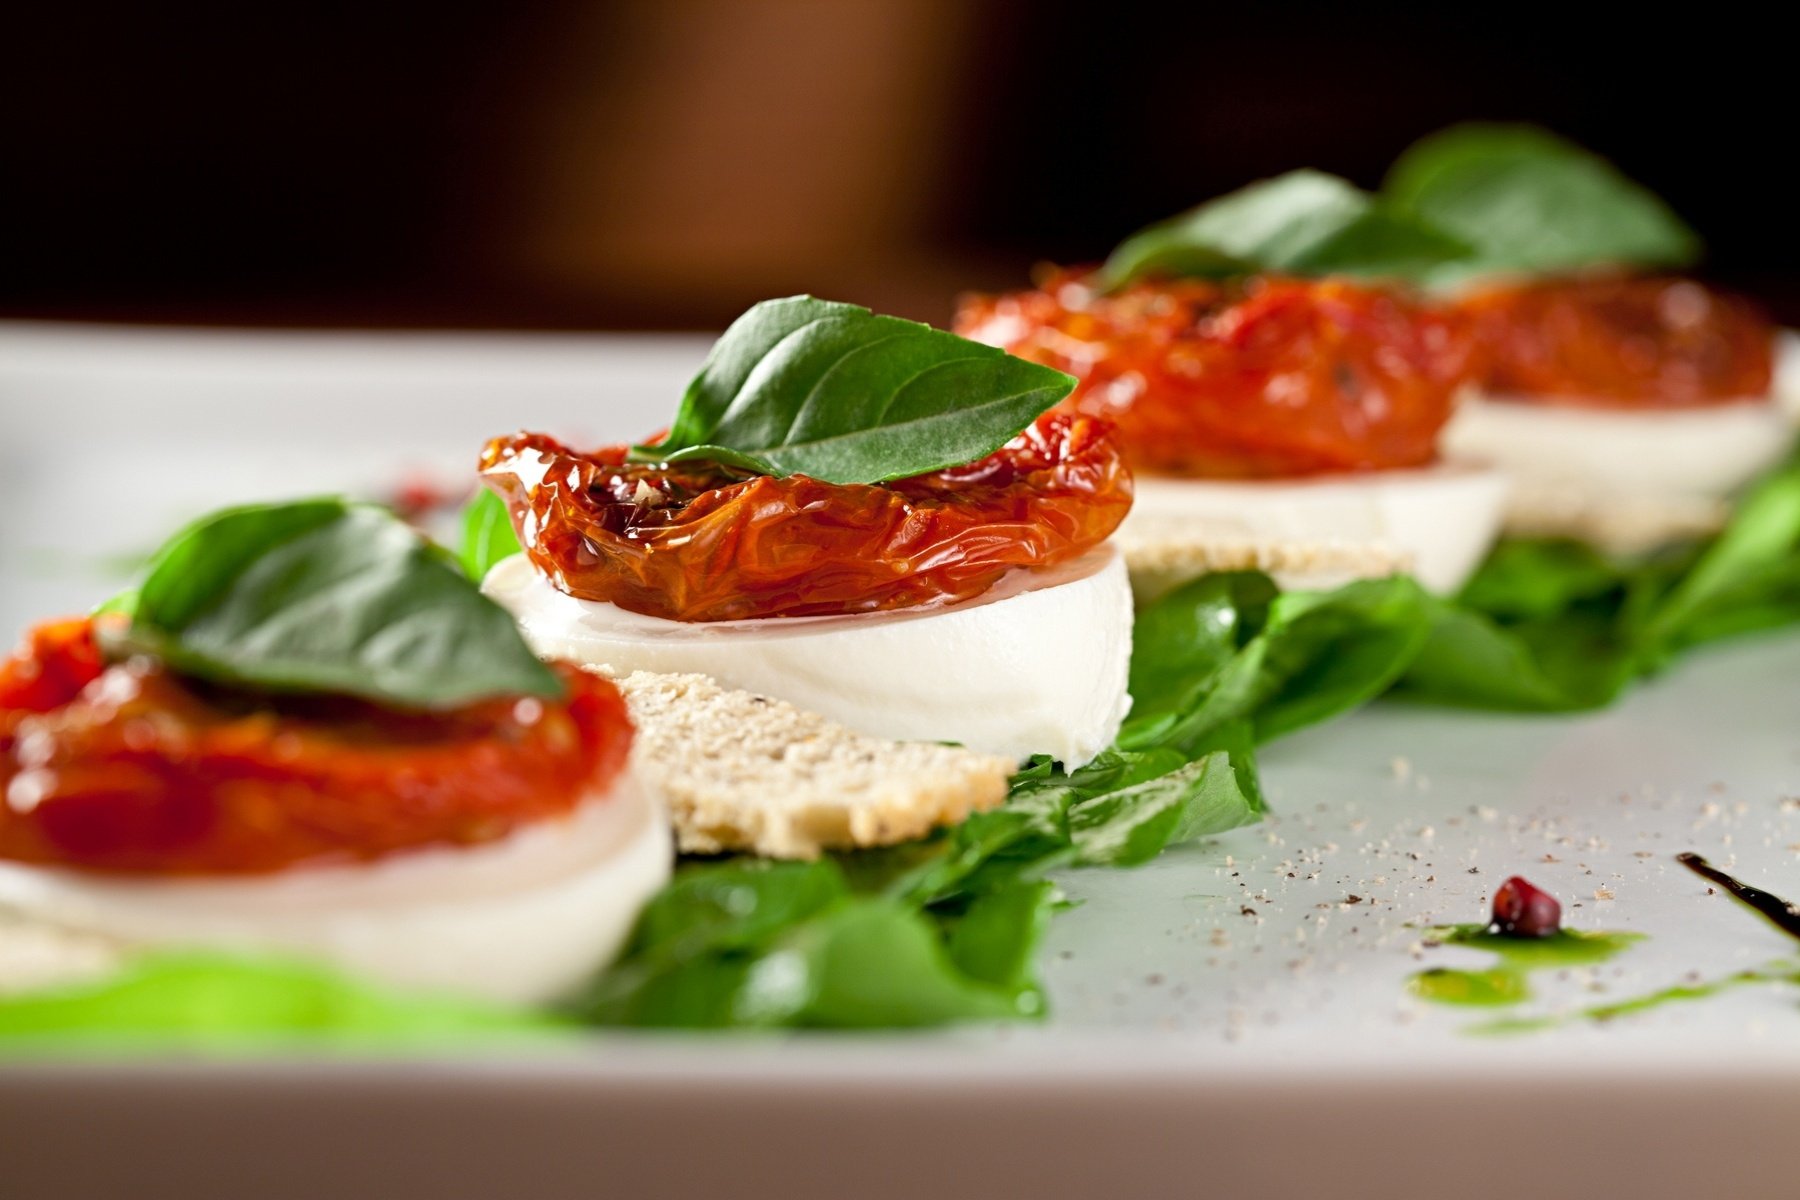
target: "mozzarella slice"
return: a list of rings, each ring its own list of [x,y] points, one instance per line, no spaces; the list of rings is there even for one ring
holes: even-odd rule
[[[47,926],[100,935],[130,947],[183,946],[297,954],[394,986],[452,992],[526,1005],[553,1000],[572,990],[613,957],[629,933],[639,908],[669,878],[673,854],[667,818],[627,776],[603,797],[585,802],[567,817],[538,822],[496,843],[474,847],[425,849],[366,864],[298,868],[262,878],[145,878],[0,862],[0,906]]]
[[[1507,487],[1505,476],[1493,469],[1451,462],[1425,468],[1287,480],[1225,481],[1138,477],[1133,508],[1115,538],[1125,552],[1142,600],[1208,570],[1256,568],[1270,572],[1285,588],[1324,588],[1354,580],[1410,571],[1427,587],[1442,593],[1457,590],[1479,563],[1497,535]]]
[[[773,696],[864,734],[903,741],[943,741],[1018,760],[1044,752],[1071,766],[1086,762],[1113,741],[1130,705],[1126,690],[1131,640],[1132,598],[1123,562],[1108,546],[1043,572],[1015,572],[980,597],[954,605],[856,615],[715,622],[679,622],[631,612],[608,603],[576,599],[556,589],[520,555],[503,561],[488,574],[482,589],[515,615],[528,642],[543,656],[622,673],[707,674],[725,687]]]
[[[1509,469],[1517,481],[1507,516],[1507,527],[1517,533],[1574,536],[1621,553],[1636,552],[1679,537],[1703,534],[1717,528],[1729,516],[1731,495],[1785,457],[1793,440],[1793,418],[1765,399],[1695,409],[1624,411],[1524,403],[1478,397],[1467,399],[1445,432],[1444,443],[1449,452],[1484,457]]]
[[[1772,390],[1775,401],[1791,420],[1800,423],[1800,332],[1785,328],[1777,335]]]

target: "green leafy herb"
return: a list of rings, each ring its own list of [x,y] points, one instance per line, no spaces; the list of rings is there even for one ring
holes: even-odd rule
[[[685,394],[668,436],[656,446],[638,448],[637,457],[650,461],[708,460],[762,474],[803,474],[834,483],[877,483],[973,462],[993,452],[1069,393],[1075,381],[1065,374],[925,325],[877,314],[857,306],[798,296],[756,304],[728,329]]]
[[[1718,637],[1800,621],[1800,458],[1765,478],[1741,501],[1729,525],[1667,589],[1644,619],[1642,637],[1654,654],[1665,654]]]
[[[1660,199],[1597,156],[1540,128],[1515,125],[1466,124],[1427,137],[1406,151],[1392,167],[1383,194],[1397,207],[1467,242],[1476,249],[1476,258],[1456,265],[1452,275],[1494,271],[1563,271],[1599,265],[1677,268],[1691,264],[1700,255],[1700,240]]]
[[[496,563],[523,551],[505,503],[497,494],[481,488],[463,509],[460,520],[460,543],[458,556],[465,572],[471,579],[479,583]]]
[[[451,558],[383,509],[333,499],[230,508],[202,519],[178,534],[155,555],[134,594],[119,604],[131,620],[114,638],[114,651],[151,653],[185,674],[230,685],[271,692],[324,692],[356,696],[405,707],[442,708],[502,695],[560,696],[561,683],[526,647],[507,612],[482,596]]]
[[[1044,895],[1018,889],[991,904],[971,905],[954,921],[937,921],[916,904],[878,893],[854,892],[837,862],[773,863],[746,860],[689,867],[645,909],[624,958],[572,1007],[576,1015],[592,1023],[692,1027],[765,1026],[884,1027],[1035,1015],[1040,1005],[1027,969],[1043,924]]]
[[[1408,214],[1394,210],[1340,178],[1303,169],[1252,185],[1141,231],[1118,246],[1101,270],[1100,285],[1111,290],[1144,276],[1223,277],[1266,270],[1301,275],[1414,276],[1469,256],[1470,246]]]
[[[1139,614],[1131,685],[1135,708],[1119,740],[1129,748],[1163,745],[1194,749],[1237,722],[1247,722],[1256,741],[1270,740],[1358,707],[1386,691],[1411,663],[1425,637],[1429,597],[1411,579],[1402,577],[1356,582],[1331,592],[1281,594],[1267,577],[1257,573],[1226,573],[1201,578],[1163,597]]]
[[[1609,704],[1636,678],[1664,667],[1679,652],[1715,639],[1800,622],[1800,460],[1768,476],[1744,499],[1727,528],[1702,548],[1664,552],[1646,560],[1615,562],[1591,549],[1570,542],[1525,540],[1502,543],[1455,602],[1437,602],[1431,614],[1431,634],[1404,677],[1400,693],[1410,699],[1489,708],[1538,711],[1591,709]]]
[[[552,1017],[495,1008],[454,998],[403,995],[372,988],[317,967],[289,962],[188,952],[148,956],[103,981],[0,998],[0,1054],[66,1051],[85,1046],[110,1052],[135,1049],[165,1051],[173,1047],[236,1051],[268,1049],[301,1041],[376,1045],[380,1047],[467,1045],[470,1038],[553,1035],[570,1027]]]

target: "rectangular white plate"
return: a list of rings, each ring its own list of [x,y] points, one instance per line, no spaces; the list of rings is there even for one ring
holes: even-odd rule
[[[391,1195],[433,1181],[448,1195],[1064,1196],[1221,1194],[1505,1197],[1800,1194],[1791,1130],[1800,1105],[1800,989],[1767,985],[1613,1021],[1503,1039],[1466,1033],[1487,1012],[1427,1006],[1407,997],[1406,978],[1426,965],[1480,965],[1482,954],[1419,947],[1421,925],[1482,919],[1492,886],[1518,872],[1562,898],[1572,925],[1647,933],[1648,941],[1599,969],[1539,974],[1530,1013],[1567,1011],[1793,956],[1800,947],[1672,862],[1687,848],[1779,893],[1800,895],[1800,636],[1744,641],[1701,654],[1599,716],[1509,717],[1382,706],[1269,747],[1262,764],[1278,818],[1128,872],[1074,872],[1063,882],[1081,906],[1056,921],[1044,960],[1055,1015],[1044,1025],[886,1037],[600,1037],[575,1053],[458,1060],[0,1065],[0,1174],[6,1195],[124,1194],[145,1177],[179,1175],[192,1195],[314,1196],[376,1181]],[[593,442],[639,437],[664,424],[707,342],[677,337],[260,334],[117,330],[18,323],[0,328],[0,633],[90,605],[120,583],[120,563],[151,548],[181,520],[228,501],[340,490],[381,496],[409,472],[463,480],[485,436],[530,426]]]

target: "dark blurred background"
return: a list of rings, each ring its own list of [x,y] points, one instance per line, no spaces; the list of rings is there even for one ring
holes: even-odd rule
[[[1715,4],[1669,11],[1516,2],[1495,6],[1294,4],[1166,6],[1115,0],[493,0],[483,3],[144,4],[63,2],[13,6],[0,37],[0,315],[194,322],[409,326],[717,327],[754,299],[801,289],[943,323],[956,290],[1021,284],[1034,261],[1095,259],[1131,229],[1258,177],[1309,164],[1372,186],[1395,153],[1416,136],[1465,117],[1541,121],[1603,152],[1666,197],[1710,240],[1709,274],[1760,295],[1790,322],[1800,316],[1800,251],[1785,125],[1794,108],[1793,41],[1759,9]]]

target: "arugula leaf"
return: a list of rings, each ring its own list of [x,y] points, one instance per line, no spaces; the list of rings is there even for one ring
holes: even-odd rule
[[[131,618],[121,631],[104,625],[113,652],[149,653],[187,675],[264,692],[333,692],[400,706],[433,709],[504,695],[560,696],[562,684],[527,648],[508,613],[481,595],[450,558],[384,510],[333,498],[225,509],[193,523],[158,551],[125,609]]]
[[[523,551],[505,502],[495,493],[484,488],[479,490],[461,512],[459,560],[469,578],[479,583],[496,563]]]
[[[877,315],[862,307],[798,296],[758,303],[728,329],[688,388],[667,438],[657,445],[637,448],[633,456],[646,461],[708,460],[763,474],[804,474],[834,483],[880,483],[975,461],[993,452],[1068,394],[1076,381],[1057,371],[913,321]]]
[[[376,1045],[380,1047],[466,1045],[469,1037],[542,1036],[568,1032],[570,1026],[552,1017],[497,1008],[458,999],[388,993],[307,964],[192,952],[146,956],[111,978],[92,983],[0,997],[0,1054],[61,1051],[85,1045],[111,1052],[135,1049],[165,1051],[173,1047],[240,1051],[273,1048],[299,1040]]]
[[[1266,270],[1294,274],[1410,277],[1467,257],[1471,249],[1464,242],[1406,213],[1395,211],[1340,178],[1311,170],[1299,170],[1251,185],[1132,235],[1113,252],[1099,273],[1099,286],[1110,291],[1144,276],[1223,277]]]
[[[1549,132],[1531,126],[1475,123],[1456,126],[1421,140],[1402,154],[1390,171],[1382,192],[1397,208],[1464,240],[1475,248],[1477,257],[1456,267],[1461,274],[1489,271],[1555,272],[1599,265],[1678,268],[1693,264],[1702,249],[1697,235],[1651,192],[1624,176],[1605,160]]]

